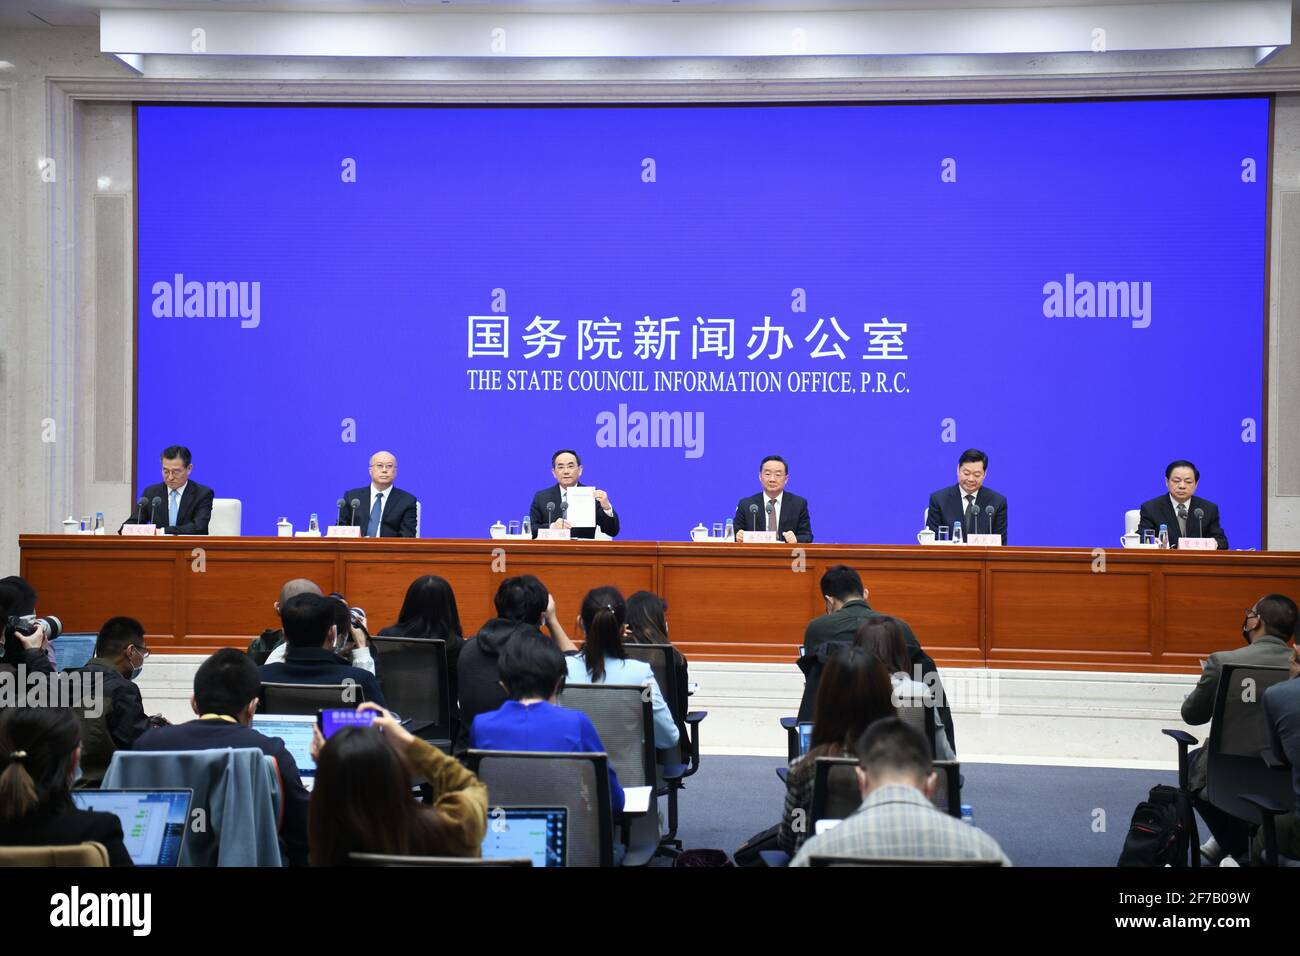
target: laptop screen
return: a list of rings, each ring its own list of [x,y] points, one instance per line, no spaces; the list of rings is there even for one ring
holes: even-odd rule
[[[534,867],[562,867],[566,865],[567,843],[567,807],[494,807],[489,811],[486,832],[481,850],[483,857],[489,859],[531,859]]]
[[[299,774],[306,788],[311,789],[314,778],[316,767],[310,753],[316,717],[309,715],[269,715],[255,714],[253,718],[253,729],[266,736],[281,739],[297,765]]]
[[[799,756],[805,756],[811,747],[813,724],[810,722],[801,722],[797,724]]]
[[[188,819],[193,790],[187,789],[145,790],[129,789],[73,790],[73,799],[79,809],[113,813],[121,820],[125,847],[136,866],[177,867]]]

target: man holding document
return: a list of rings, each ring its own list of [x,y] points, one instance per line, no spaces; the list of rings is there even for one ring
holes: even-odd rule
[[[620,530],[619,520],[605,491],[584,485],[579,480],[582,474],[580,459],[574,450],[556,451],[552,458],[552,472],[558,484],[536,492],[530,510],[532,533],[535,538],[541,528],[569,529],[573,538],[594,538],[597,528],[613,539]]]

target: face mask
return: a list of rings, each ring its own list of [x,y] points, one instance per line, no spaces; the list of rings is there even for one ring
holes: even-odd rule
[[[132,672],[129,679],[132,681],[137,681],[143,670],[143,665],[137,667],[133,668]]]

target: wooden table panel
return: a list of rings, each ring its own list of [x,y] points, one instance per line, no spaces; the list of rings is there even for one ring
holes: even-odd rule
[[[1300,595],[1300,553],[1180,552],[1062,549],[821,545],[798,546],[632,542],[520,542],[417,539],[121,538],[114,536],[21,536],[22,572],[39,591],[41,612],[61,615],[69,629],[93,631],[115,613],[139,617],[157,649],[200,653],[221,645],[241,646],[274,621],[272,605],[284,580],[305,575],[367,610],[374,630],[394,622],[409,582],[422,574],[440,574],[452,583],[467,633],[495,614],[491,600],[503,576],[535,573],[556,597],[563,626],[572,632],[582,596],[592,587],[612,583],[625,592],[654,589],[668,600],[671,635],[687,655],[701,659],[792,662],[808,621],[823,610],[819,578],[830,564],[846,563],[861,573],[875,608],[906,619],[939,664],[1194,673],[1198,657],[1237,646],[1242,611],[1266,592]],[[202,548],[204,570],[196,570],[194,548]]]

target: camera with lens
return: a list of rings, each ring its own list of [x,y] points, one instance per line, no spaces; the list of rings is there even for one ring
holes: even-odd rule
[[[39,617],[32,615],[17,615],[6,618],[4,625],[4,640],[3,659],[7,661],[21,661],[26,649],[21,640],[24,637],[31,637],[39,631],[43,631],[45,641],[53,641],[63,633],[63,626],[59,618],[53,616]]]

